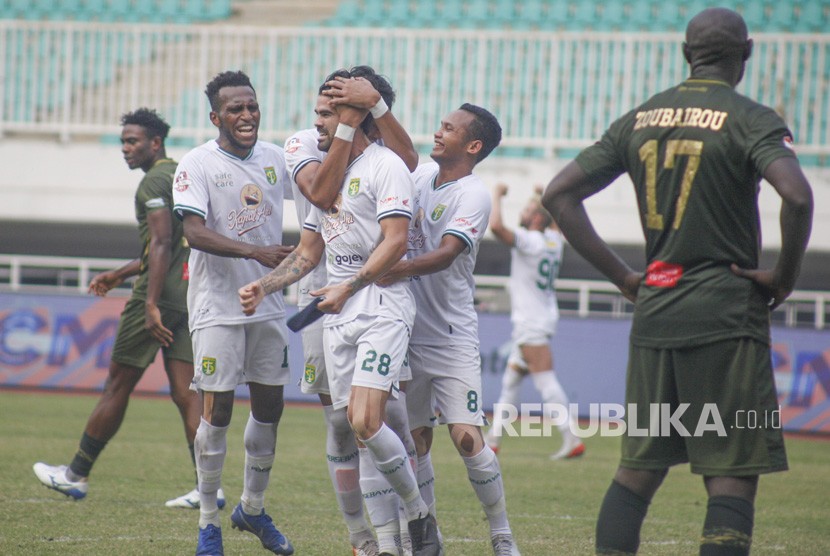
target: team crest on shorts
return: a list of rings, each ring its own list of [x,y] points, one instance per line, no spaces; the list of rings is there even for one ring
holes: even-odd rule
[[[316,380],[316,367],[310,364],[306,364],[304,370],[304,379],[307,384],[314,384]]]
[[[216,359],[209,357],[203,357],[201,364],[201,370],[203,375],[209,376],[213,375],[216,371]]]
[[[264,167],[264,171],[269,184],[274,185],[277,183],[277,175],[273,166]]]
[[[434,209],[431,214],[431,219],[432,221],[436,221],[441,218],[442,214],[446,210],[447,206],[443,204],[438,204]]]
[[[352,178],[349,183],[348,187],[347,192],[350,197],[355,197],[359,192],[360,182],[360,178]]]

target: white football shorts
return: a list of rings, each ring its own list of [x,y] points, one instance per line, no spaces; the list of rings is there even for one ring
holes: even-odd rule
[[[237,325],[217,325],[195,330],[192,335],[194,358],[194,378],[191,385],[193,389],[214,392],[232,391],[237,385],[251,382],[266,385],[278,386],[288,384],[290,377],[288,350],[288,330],[285,324],[285,319],[274,319],[247,324]]]
[[[478,346],[434,346],[419,345],[409,347],[409,362],[412,372],[412,379],[406,389],[407,408],[411,429],[434,426],[437,418],[439,424],[468,424],[482,427],[485,423],[484,414],[482,410],[481,360]]]
[[[404,360],[406,356],[410,333],[410,326],[401,320],[369,315],[359,315],[352,321],[325,327],[324,332],[325,360],[333,409],[348,406],[352,385],[390,391],[393,385],[397,385]]]

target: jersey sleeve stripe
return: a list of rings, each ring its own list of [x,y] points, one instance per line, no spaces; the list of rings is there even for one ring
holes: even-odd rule
[[[384,218],[395,216],[404,216],[411,220],[412,216],[411,212],[401,209],[393,209],[386,211],[377,214],[377,220],[378,222]]]
[[[292,173],[292,179],[296,182],[296,177],[299,171],[306,165],[312,162],[320,162],[319,158],[307,158],[298,163],[294,169]]]
[[[304,223],[302,227],[304,228],[302,229],[308,230],[314,232],[318,232],[318,227],[314,225],[308,223]]]
[[[462,240],[466,244],[468,249],[473,250],[473,242],[464,234],[456,230],[446,230],[444,235],[451,235],[456,237]]]
[[[203,218],[206,218],[206,213],[203,211],[194,207],[186,205],[176,204],[174,207],[174,212],[180,219],[184,218],[185,213],[190,213],[195,214]]]

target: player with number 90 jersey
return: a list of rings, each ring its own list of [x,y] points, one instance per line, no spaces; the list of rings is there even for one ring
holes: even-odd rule
[[[542,331],[549,335],[554,335],[559,316],[554,284],[560,269],[563,253],[564,240],[560,232],[548,227],[544,231],[530,230],[520,227],[513,231],[515,238],[511,254],[511,271],[509,283],[511,304],[511,321],[514,327],[519,326],[528,327]],[[527,287],[531,283],[535,287]]]

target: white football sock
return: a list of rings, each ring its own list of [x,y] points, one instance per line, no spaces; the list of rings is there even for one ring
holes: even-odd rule
[[[194,449],[196,456],[200,506],[199,528],[205,528],[209,524],[220,527],[219,512],[217,501],[217,492],[221,485],[221,478],[226,451],[226,436],[228,427],[215,427],[202,418],[194,439]]]
[[[572,426],[574,420],[569,411],[569,402],[565,392],[558,380],[553,370],[549,370],[530,374],[535,387],[542,397],[543,403],[548,404],[554,404],[565,412],[566,419],[557,426],[564,439],[574,437]]]
[[[482,451],[471,457],[461,457],[465,464],[470,482],[476,494],[489,521],[491,536],[498,534],[511,534],[507,517],[503,483],[499,464],[496,455],[489,446],[485,445]]]
[[[420,496],[415,476],[409,463],[403,444],[396,434],[387,425],[383,424],[378,432],[370,438],[364,440],[375,466],[383,475],[396,492],[403,500],[407,521],[411,521],[427,514],[428,510]]]
[[[264,508],[264,497],[269,481],[275,455],[277,428],[277,423],[262,423],[255,420],[250,413],[243,437],[246,450],[246,458],[244,474],[244,485],[241,500],[243,512],[249,515],[259,515]]]
[[[420,493],[424,502],[428,507],[431,514],[435,517],[436,504],[435,499],[435,479],[433,466],[431,460],[431,455],[428,451],[426,454],[418,457],[417,464],[417,479]]]
[[[330,406],[323,406],[327,429],[326,446],[326,456],[329,473],[339,507],[351,536],[370,529],[363,512],[363,500],[360,483],[358,448],[347,415],[347,408],[343,408],[335,410]]]
[[[519,397],[521,382],[524,375],[516,370],[512,366],[507,366],[503,374],[500,396],[495,405],[515,406]],[[488,433],[487,440],[491,445],[499,446],[503,432],[504,415],[495,407],[493,414],[493,423]]]

